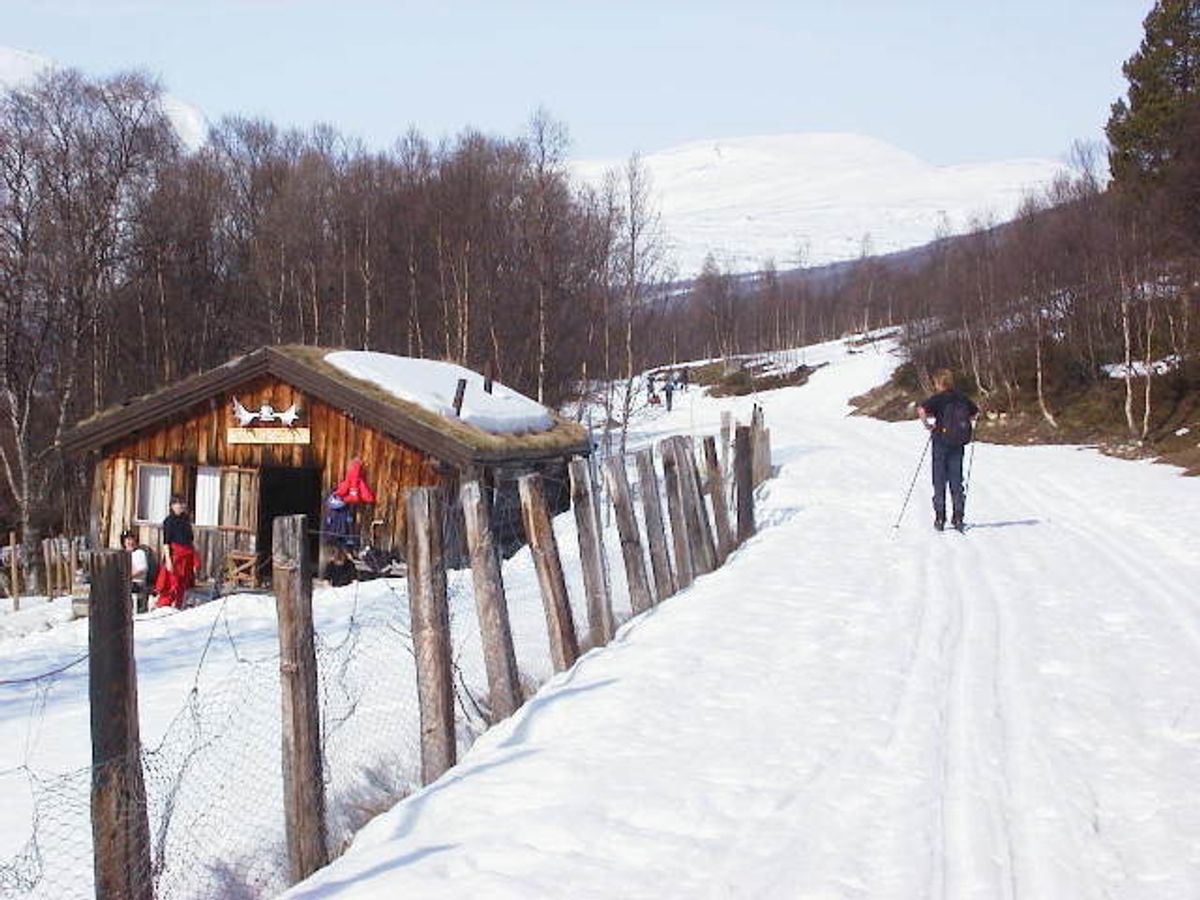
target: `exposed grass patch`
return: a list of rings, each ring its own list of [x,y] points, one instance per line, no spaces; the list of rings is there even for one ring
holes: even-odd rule
[[[976,435],[982,441],[1005,444],[1081,444],[1094,446],[1106,454],[1126,458],[1153,459],[1182,467],[1187,475],[1200,475],[1200,380],[1175,373],[1155,379],[1152,388],[1150,427],[1145,441],[1130,437],[1124,411],[1125,384],[1120,380],[1105,378],[1047,384],[1046,401],[1059,427],[1053,427],[1041,413],[1033,385],[1021,385],[1012,404],[998,391],[984,398],[968,384],[962,387],[982,408]],[[915,418],[917,405],[929,395],[921,388],[914,365],[906,363],[898,368],[887,382],[851,400],[856,413],[892,422]],[[1139,430],[1142,422],[1144,381],[1135,381],[1134,416]]]
[[[784,372],[762,372],[760,367],[747,367],[728,374],[709,389],[709,394],[714,397],[742,396],[787,387],[804,385],[817,367],[802,365]]]

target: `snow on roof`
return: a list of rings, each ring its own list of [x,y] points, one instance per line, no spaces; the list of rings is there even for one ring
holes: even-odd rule
[[[495,381],[490,394],[483,390],[484,378],[479,373],[452,363],[435,360],[411,358],[370,351],[337,351],[326,354],[325,361],[352,377],[373,383],[400,399],[416,404],[429,411],[454,418],[453,401],[459,379],[467,380],[460,420],[489,433],[514,434],[547,431],[554,427],[554,420],[546,408],[532,399]]]

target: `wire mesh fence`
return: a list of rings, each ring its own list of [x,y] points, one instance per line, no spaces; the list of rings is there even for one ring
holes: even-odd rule
[[[133,873],[153,897],[177,899],[208,897],[259,898],[281,892],[290,882],[281,764],[281,662],[278,651],[254,656],[247,647],[262,647],[262,635],[241,633],[228,605],[244,602],[245,594],[224,594],[212,601],[218,606],[204,645],[190,649],[196,656],[196,677],[183,705],[155,745],[141,750],[140,769],[145,787],[145,807],[127,809],[114,827],[148,831],[149,871]],[[367,821],[419,787],[421,782],[421,732],[415,660],[406,581],[389,579],[338,589],[353,596],[339,615],[318,616],[315,638],[325,804],[325,836],[331,857],[340,854]],[[86,767],[50,778],[27,764],[0,773],[7,789],[29,803],[30,835],[22,845],[0,845],[0,898],[86,898],[94,894],[91,795],[94,779],[125,777],[138,766]],[[496,545],[512,549],[502,571],[522,692],[527,696],[554,673],[541,588],[519,516],[497,519]],[[470,570],[448,572],[456,744],[460,756],[492,722],[488,681]],[[77,690],[83,658],[40,676],[0,685],[0,704],[24,704],[33,730],[54,708],[52,697],[71,677]],[[579,636],[590,632],[579,543],[571,514],[552,518],[573,627]],[[629,552],[612,517],[598,515],[602,564],[617,625],[634,615],[622,553]],[[565,468],[545,470],[542,477],[552,512],[566,512],[571,485]],[[641,535],[648,534],[642,489],[632,456],[620,457],[633,493],[633,515]],[[443,506],[442,533],[462,536],[462,509],[452,502]],[[598,459],[590,468],[599,510],[612,505]],[[669,500],[660,461],[656,486],[664,509]],[[225,667],[211,665],[211,650],[220,644]],[[637,549],[648,569],[650,562],[644,542]],[[500,481],[493,486],[494,496],[507,489]],[[669,546],[671,524],[661,522]]]
[[[279,757],[281,748],[279,656],[246,659],[227,628],[214,627],[212,639],[228,641],[238,661],[223,677],[197,684],[157,745],[141,751],[152,871],[137,876],[149,881],[157,898],[268,897],[289,885]],[[355,605],[349,619],[316,635],[329,846],[340,850],[367,819],[401,799],[418,784],[419,766],[415,673],[402,584],[394,591],[392,604]],[[0,897],[63,898],[94,896],[90,797],[93,780],[106,774],[93,766],[47,778],[27,766],[7,772],[7,789],[24,788],[31,802],[31,834],[22,848],[0,863]],[[20,686],[26,694],[47,696],[62,673]],[[44,702],[30,713],[45,714]],[[225,596],[218,603],[236,602],[237,598]]]

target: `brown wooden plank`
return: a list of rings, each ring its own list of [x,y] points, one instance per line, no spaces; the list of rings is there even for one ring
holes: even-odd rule
[[[543,600],[550,644],[551,658],[556,671],[564,671],[573,665],[580,654],[556,540],[544,495],[541,476],[536,474],[520,476],[518,484],[524,527],[533,557]]]
[[[580,548],[582,570],[588,611],[589,637],[592,646],[605,646],[611,639],[616,629],[599,523],[599,511],[596,507],[588,460],[577,458],[570,462],[571,499],[575,517]]]
[[[604,460],[604,473],[615,510],[632,609],[635,615],[646,611],[654,605],[655,599],[647,574],[644,551],[642,546],[639,526],[635,515],[625,467],[625,457],[614,456]]]
[[[656,593],[660,601],[676,593],[675,577],[667,545],[666,530],[662,512],[659,484],[655,468],[652,448],[647,447],[635,454],[645,524]]]
[[[91,554],[88,636],[89,640],[89,688],[92,758],[91,809],[95,896],[101,900],[152,900],[153,890],[149,828],[140,747],[137,683],[133,649],[133,629],[129,553],[107,549]]]
[[[728,479],[731,474],[732,442],[733,438],[732,413],[726,410],[721,412],[720,425],[720,463],[723,475]]]
[[[755,534],[755,523],[753,497],[753,452],[751,427],[738,425],[736,429],[735,436],[734,471],[735,475],[737,514],[737,538],[739,545]]]
[[[712,529],[700,484],[693,443],[690,436],[679,436],[675,438],[680,468],[681,482],[685,487],[685,517],[693,549],[692,558],[695,571],[697,575],[713,571],[717,566],[717,557]]]
[[[423,784],[432,783],[456,762],[451,653],[445,567],[442,551],[441,499],[437,488],[417,488],[410,491],[407,504],[410,521],[408,552],[408,578],[411,630],[417,669]]]
[[[502,576],[501,561],[491,525],[491,505],[488,492],[477,479],[463,482],[460,492],[471,563],[475,602],[480,625],[485,667],[488,676],[490,704],[493,723],[512,714],[523,703]]]
[[[658,451],[663,464],[664,478],[674,554],[676,588],[682,590],[693,584],[695,575],[692,557],[691,542],[688,536],[684,508],[684,496],[677,455],[671,437],[658,442]]]
[[[276,599],[279,624],[282,727],[282,765],[284,788],[285,824],[291,882],[299,882],[329,862],[326,841],[318,686],[312,614],[311,579],[308,563],[307,516],[278,516],[273,523],[272,584]]]
[[[734,548],[734,537],[730,521],[724,479],[714,437],[708,436],[703,439],[703,443],[707,474],[709,498],[712,506],[717,542],[717,564],[722,565]]]

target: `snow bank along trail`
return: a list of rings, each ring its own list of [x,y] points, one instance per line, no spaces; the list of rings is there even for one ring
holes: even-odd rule
[[[903,526],[891,528],[925,438],[919,426],[846,417],[846,398],[884,379],[895,360],[875,351],[851,356],[832,344],[810,349],[808,362],[831,361],[806,386],[761,395],[780,471],[760,498],[760,533],[721,569],[622,630],[615,642],[549,682],[523,710],[482,737],[456,769],[370,824],[343,858],[292,891],[289,897],[549,897],[1010,898],[1194,898],[1200,892],[1200,552],[1200,483],[1165,467],[1106,459],[1087,449],[976,447],[965,535],[932,532],[924,471]],[[715,431],[722,405],[692,391],[644,431]],[[745,420],[750,400],[733,403]]]

